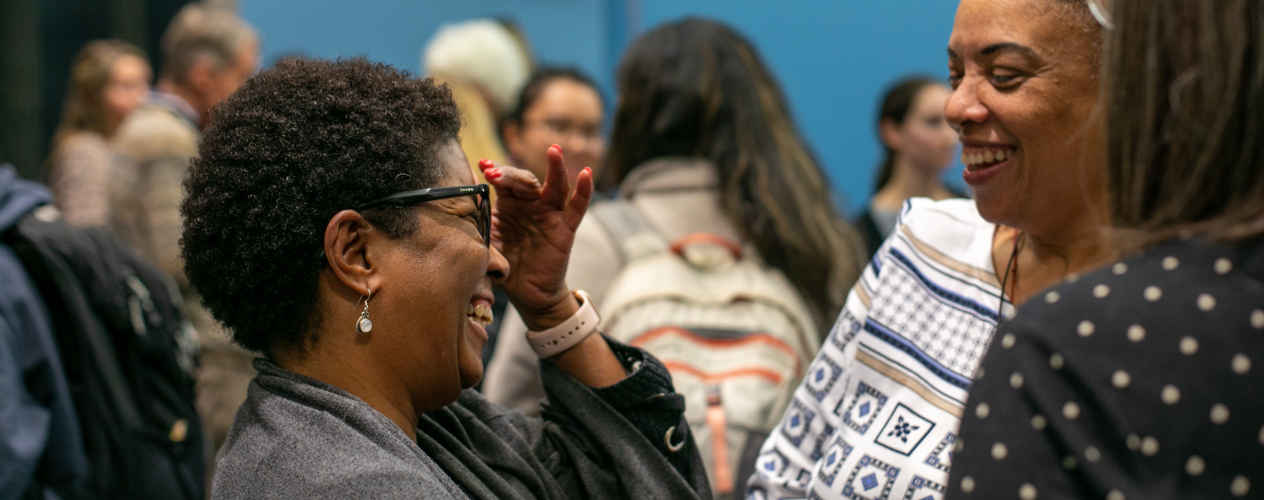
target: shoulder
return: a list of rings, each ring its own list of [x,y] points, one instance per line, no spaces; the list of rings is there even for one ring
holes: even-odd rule
[[[148,104],[136,110],[122,123],[113,141],[121,151],[137,161],[143,161],[163,156],[192,156],[196,154],[198,138],[198,132],[182,119],[163,107]]]
[[[67,134],[58,145],[58,150],[64,153],[109,151],[109,147],[103,136],[95,132],[83,131]]]
[[[887,251],[882,253],[876,258],[884,258],[886,254],[919,255],[987,282],[995,281],[992,260],[992,243],[996,226],[980,217],[973,200],[955,199],[936,201],[925,198],[914,198],[907,201],[901,211],[896,227],[886,245]]]

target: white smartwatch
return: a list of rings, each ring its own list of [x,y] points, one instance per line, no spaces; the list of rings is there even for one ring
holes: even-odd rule
[[[595,332],[600,321],[600,317],[587,293],[581,290],[576,290],[572,293],[581,303],[579,310],[564,322],[552,328],[540,332],[527,331],[528,342],[539,358],[549,358],[567,350],[576,345]]]

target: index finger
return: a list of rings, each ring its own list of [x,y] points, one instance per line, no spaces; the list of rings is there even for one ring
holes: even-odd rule
[[[554,144],[547,150],[546,155],[548,162],[548,168],[541,198],[547,204],[558,210],[564,209],[571,190],[570,182],[565,166],[560,145]]]

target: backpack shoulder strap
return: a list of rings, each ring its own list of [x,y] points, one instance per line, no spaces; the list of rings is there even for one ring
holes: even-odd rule
[[[670,251],[670,246],[663,235],[659,232],[638,208],[628,200],[614,200],[594,205],[589,212],[599,223],[615,243],[620,253],[620,260],[623,265],[641,258]]]

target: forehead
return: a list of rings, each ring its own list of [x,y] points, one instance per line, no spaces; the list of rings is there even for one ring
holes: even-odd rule
[[[528,111],[543,110],[547,108],[560,108],[564,107],[572,110],[576,109],[601,113],[601,104],[600,97],[594,89],[582,83],[566,77],[558,77],[548,82],[541,91],[539,95]]]
[[[985,49],[1001,44],[1017,44],[1029,48],[1040,56],[1055,57],[1074,52],[1086,52],[1093,47],[1093,37],[1074,12],[1073,7],[1059,4],[1065,0],[962,0],[959,5],[949,43],[949,50],[958,57],[969,59],[984,56]]]

